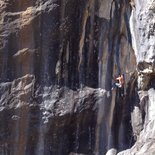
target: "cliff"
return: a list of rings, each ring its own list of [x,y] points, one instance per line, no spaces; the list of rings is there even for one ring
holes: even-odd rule
[[[0,0],[0,125],[0,154],[3,155],[130,155],[134,154],[139,155],[155,155],[155,85],[155,0],[149,0],[74,0]],[[112,90],[113,78],[120,73],[125,75],[124,93],[122,97],[118,88]]]

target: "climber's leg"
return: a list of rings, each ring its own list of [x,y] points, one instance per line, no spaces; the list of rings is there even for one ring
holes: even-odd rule
[[[124,87],[121,87],[121,97],[124,97]]]

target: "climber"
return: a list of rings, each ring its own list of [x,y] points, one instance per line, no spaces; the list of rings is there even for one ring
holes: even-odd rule
[[[112,89],[112,90],[117,87],[118,89],[119,87],[120,96],[122,96],[123,98],[124,94],[124,85],[125,81],[124,74],[118,74],[120,75],[113,80],[118,81],[114,83]]]
[[[120,82],[115,85],[118,86],[120,88],[122,88],[123,87],[125,82],[124,79],[124,74],[120,74],[122,75],[118,74],[120,75],[115,79],[119,81]]]

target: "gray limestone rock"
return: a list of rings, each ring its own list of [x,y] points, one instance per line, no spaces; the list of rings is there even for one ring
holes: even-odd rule
[[[155,155],[155,105],[155,15],[155,0],[149,0],[87,0],[83,1],[77,0],[0,0],[0,154],[3,155],[109,155],[144,155]],[[124,88],[112,88],[115,82],[115,78],[121,73],[125,74],[125,80]]]
[[[138,87],[139,105],[134,107],[132,118],[133,122],[132,120],[133,131],[134,131],[137,138],[136,142],[135,142],[134,146],[127,150],[117,154],[119,155],[123,155],[134,154],[141,155],[145,154],[147,155],[151,155],[155,154],[154,145],[154,140],[153,136],[154,132],[154,120],[155,122],[154,115],[154,99],[155,93],[154,88],[155,69],[154,71],[155,57],[155,25],[155,14],[154,10],[155,6],[155,1],[147,0],[148,1],[143,0],[143,2],[141,2],[137,0],[135,0],[135,8],[133,8],[131,15],[130,22],[130,26],[132,38],[132,44],[135,51],[137,61],[138,81]]]

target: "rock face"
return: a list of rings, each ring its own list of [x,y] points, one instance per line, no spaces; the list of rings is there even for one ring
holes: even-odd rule
[[[151,155],[155,154],[155,149],[152,149],[155,147],[154,140],[155,142],[154,136],[153,136],[155,132],[154,127],[155,126],[154,121],[155,121],[154,112],[153,112],[155,107],[154,105],[155,101],[154,96],[155,98],[155,1],[145,1],[145,0],[141,3],[140,1],[136,0],[135,1],[135,6],[132,11],[130,21],[130,28],[132,36],[132,44],[135,52],[137,63],[137,68],[138,76],[137,80],[138,96],[138,100],[134,107],[133,106],[133,111],[131,115],[132,119],[133,132],[136,137],[136,142],[134,146],[130,149],[126,151],[119,153],[119,155],[133,154],[142,155],[142,154]]]
[[[155,0],[130,0],[84,0],[9,0],[0,0],[0,110],[0,154],[3,155],[109,155],[130,155],[134,154],[139,155],[155,155],[155,123],[155,94]],[[111,90],[113,83],[113,77],[122,72],[125,76],[124,96],[122,96],[118,88]]]

